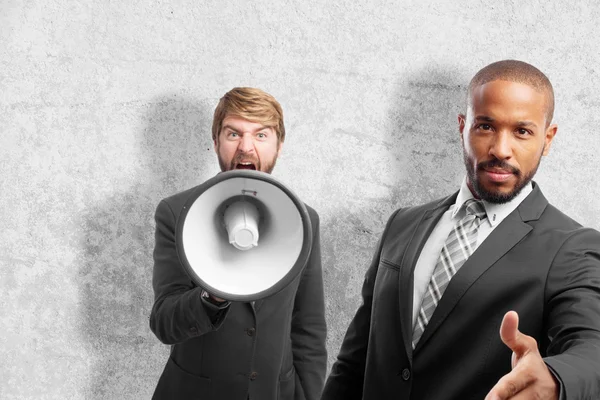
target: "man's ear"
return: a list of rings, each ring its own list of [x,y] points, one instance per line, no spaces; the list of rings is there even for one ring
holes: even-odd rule
[[[557,124],[552,124],[546,129],[544,141],[545,140],[543,152],[543,156],[544,156],[548,155],[551,147],[552,142],[557,132],[558,127]]]
[[[463,114],[458,114],[458,119],[457,117],[459,130],[461,141],[463,140],[463,133],[465,128],[466,122],[466,116]]]

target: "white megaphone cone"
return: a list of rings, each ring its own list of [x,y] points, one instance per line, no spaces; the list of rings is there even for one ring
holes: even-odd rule
[[[258,227],[259,213],[257,207],[244,200],[240,200],[228,206],[224,214],[224,222],[228,233],[229,243],[240,250],[248,250],[258,245],[259,236]]]
[[[235,170],[220,173],[192,190],[178,218],[175,240],[179,259],[193,282],[215,296],[228,300],[250,302],[275,294],[292,282],[302,271],[309,259],[312,246],[312,224],[305,204],[285,186],[270,175],[262,172],[246,170]]]

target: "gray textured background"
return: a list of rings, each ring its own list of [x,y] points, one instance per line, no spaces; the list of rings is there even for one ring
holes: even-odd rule
[[[218,169],[210,138],[211,116],[219,96],[234,86],[257,86],[271,93],[283,104],[289,136],[274,174],[321,213],[330,363],[336,355],[348,323],[358,305],[360,287],[378,237],[390,213],[399,206],[425,202],[456,190],[463,174],[455,115],[463,109],[465,83],[480,67],[499,59],[516,58],[533,63],[548,74],[556,89],[558,132],[551,155],[542,163],[537,179],[549,200],[585,225],[600,228],[598,173],[599,123],[600,6],[594,1],[462,1],[458,2],[428,1],[253,1],[33,1],[0,0],[0,251],[0,399],[149,399],[169,351],[147,328],[153,294],[151,284],[154,209],[161,198],[197,184],[212,176]]]

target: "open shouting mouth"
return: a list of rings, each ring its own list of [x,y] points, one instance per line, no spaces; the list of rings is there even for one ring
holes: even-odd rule
[[[234,168],[237,169],[251,170],[255,170],[257,169],[255,164],[253,162],[247,161],[242,161],[236,164],[235,164]]]

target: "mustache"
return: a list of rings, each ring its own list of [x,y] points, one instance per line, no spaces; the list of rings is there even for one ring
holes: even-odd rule
[[[518,177],[521,175],[521,171],[515,167],[511,165],[505,161],[498,159],[493,159],[491,160],[482,162],[477,164],[477,170],[480,171],[485,169],[498,168],[509,171]]]

